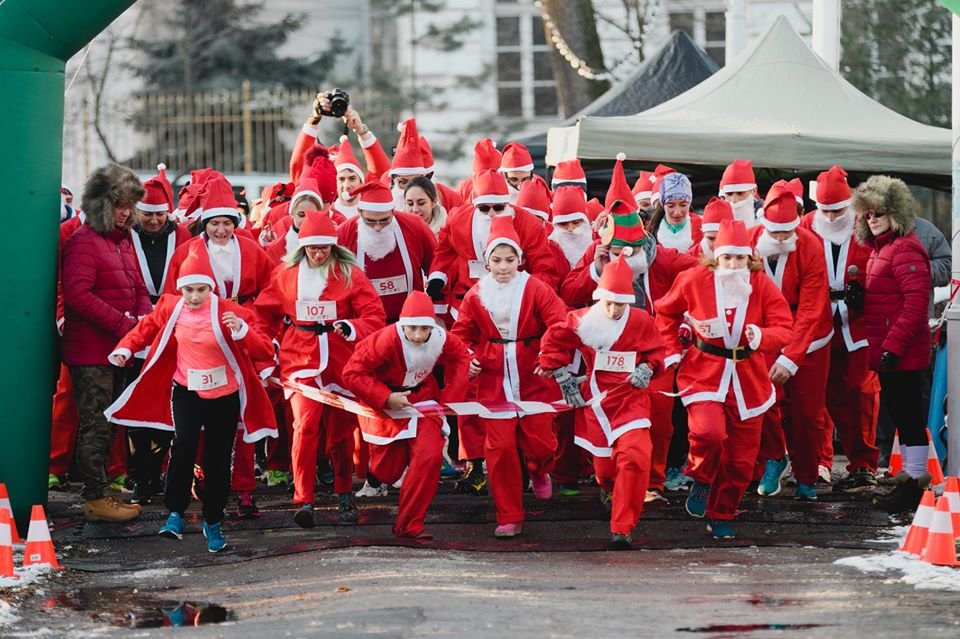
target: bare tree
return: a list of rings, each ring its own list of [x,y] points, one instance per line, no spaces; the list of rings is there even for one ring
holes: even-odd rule
[[[592,0],[543,0],[543,5],[560,35],[573,52],[594,71],[604,70],[603,53],[598,36],[594,9]],[[589,79],[578,73],[554,47],[551,56],[551,63],[556,81],[558,98],[564,116],[569,116],[579,111],[605,92],[610,86],[608,80],[598,81]],[[546,23],[544,27],[548,43],[553,41],[554,34]]]

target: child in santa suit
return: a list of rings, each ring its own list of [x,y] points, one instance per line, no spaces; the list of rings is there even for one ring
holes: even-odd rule
[[[182,262],[177,280],[180,295],[164,294],[153,311],[123,338],[108,358],[114,366],[124,367],[138,351],[149,345],[149,354],[138,377],[104,413],[113,423],[175,431],[167,474],[164,500],[169,514],[160,536],[182,539],[183,515],[190,503],[194,463],[203,429],[204,435],[203,462],[206,482],[203,497],[203,531],[210,552],[218,552],[227,546],[220,527],[230,487],[231,458],[234,438],[240,423],[244,441],[251,443],[263,438],[278,436],[273,411],[253,362],[273,357],[273,344],[254,327],[255,314],[236,303],[211,293],[216,283],[206,255],[194,251]]]
[[[632,268],[627,259],[632,250],[626,249],[617,259],[606,264],[593,296],[598,302],[587,309],[570,311],[564,323],[551,326],[543,338],[539,360],[541,377],[556,376],[567,396],[573,378],[566,368],[579,348],[587,365],[586,397],[600,399],[583,411],[585,419],[579,421],[576,442],[593,454],[596,477],[604,492],[612,492],[611,533],[610,549],[618,550],[631,548],[631,533],[641,514],[649,478],[652,450],[649,428],[651,405],[648,388],[651,378],[663,369],[663,343],[649,313],[630,306],[635,300]]]
[[[310,210],[300,229],[297,249],[289,254],[275,273],[270,284],[257,298],[255,306],[266,333],[280,342],[280,380],[349,395],[342,377],[343,368],[354,350],[353,345],[385,325],[384,309],[376,292],[350,252],[336,244],[336,227],[328,213]],[[308,398],[298,391],[289,396],[293,414],[292,467],[294,478],[294,504],[299,508],[293,517],[298,525],[309,528],[315,525],[313,509],[318,448],[322,443],[335,473],[334,489],[338,497],[340,521],[357,522],[358,515],[352,493],[353,457],[355,417],[344,411]]]
[[[397,323],[381,329],[360,343],[344,369],[344,380],[348,388],[373,408],[390,411],[399,410],[437,399],[441,401],[461,401],[466,391],[469,362],[468,351],[460,339],[441,328],[437,323],[431,298],[422,291],[414,291],[406,297]],[[383,482],[393,483],[403,477],[398,514],[392,531],[399,537],[431,539],[432,535],[423,531],[425,514],[437,491],[446,426],[442,415],[431,414],[411,417],[362,416],[358,418],[364,440],[370,445],[370,471]],[[433,373],[437,365],[444,366],[444,388],[441,393]]]
[[[667,295],[656,302],[657,323],[667,348],[666,366],[680,363],[676,381],[688,412],[690,447],[687,474],[695,480],[685,506],[689,514],[697,518],[708,517],[708,529],[717,540],[736,536],[729,524],[749,483],[759,447],[763,415],[774,404],[776,397],[764,355],[778,352],[790,337],[793,322],[789,307],[776,285],[762,271],[762,265],[754,256],[744,222],[724,220],[721,224],[714,246],[715,258],[680,275]],[[684,354],[679,334],[683,322],[693,327],[695,338],[692,346]]]
[[[452,331],[471,349],[470,376],[475,382],[478,402],[554,401],[561,397],[554,381],[541,379],[534,372],[541,339],[548,326],[565,321],[566,308],[550,286],[518,270],[524,255],[511,217],[506,216],[493,218],[485,254],[488,272],[466,293]],[[521,534],[524,517],[520,448],[537,498],[547,499],[553,494],[549,475],[557,445],[553,426],[554,414],[519,414],[514,411],[495,411],[493,418],[481,417],[486,432],[484,448],[490,485],[497,512],[496,537],[512,537]]]

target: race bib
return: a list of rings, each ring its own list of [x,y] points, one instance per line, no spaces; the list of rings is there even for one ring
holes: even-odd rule
[[[221,366],[216,368],[203,370],[193,369],[188,369],[187,373],[188,389],[192,391],[203,391],[216,389],[227,385],[226,366]]]
[[[296,304],[297,320],[308,322],[329,322],[337,319],[336,301],[304,301],[298,300]]]
[[[598,371],[630,373],[636,368],[636,352],[632,351],[607,351],[601,350],[596,352],[596,358],[594,368]]]
[[[723,321],[719,318],[715,318],[708,320],[697,320],[688,314],[685,319],[701,337],[709,339],[719,339],[724,337],[723,328]]]
[[[408,290],[405,276],[401,275],[397,277],[376,279],[371,280],[372,284],[378,295],[383,296],[404,293]]]
[[[488,273],[485,262],[481,260],[469,260],[469,276],[473,279],[480,279]]]
[[[414,369],[412,370],[407,370],[402,385],[405,387],[415,387],[424,381],[431,372],[431,370],[423,369]]]

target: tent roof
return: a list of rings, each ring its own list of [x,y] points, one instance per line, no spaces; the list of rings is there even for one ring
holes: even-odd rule
[[[937,174],[951,173],[951,130],[919,124],[871,100],[826,65],[781,16],[767,32],[726,67],[688,91],[643,113],[625,117],[581,117],[576,126],[549,129],[547,163],[552,166],[562,159],[611,160],[622,150],[633,161],[725,165],[735,158],[750,158],[756,166],[815,171],[837,163],[850,170]]]

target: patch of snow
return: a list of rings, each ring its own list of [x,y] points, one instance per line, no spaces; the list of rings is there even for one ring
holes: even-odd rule
[[[20,617],[15,612],[16,609],[10,604],[0,599],[0,627],[12,625],[19,621]]]
[[[900,544],[905,538],[910,528],[909,524],[904,526],[896,526],[892,528],[879,531],[880,537],[875,539],[867,539],[866,542],[879,543],[895,543]]]
[[[912,585],[918,590],[939,590],[960,592],[960,569],[943,566],[937,566],[926,563],[913,556],[897,551],[886,553],[847,557],[836,560],[835,564],[854,568],[869,574],[883,574],[893,571],[900,571],[903,575],[891,581]]]
[[[16,568],[15,571],[19,578],[0,577],[0,588],[21,589],[36,583],[45,575],[51,571],[51,568],[47,566],[31,566],[24,568]],[[16,559],[15,565],[19,566],[21,563],[21,559]]]
[[[125,577],[132,579],[150,579],[170,576],[180,574],[187,574],[186,572],[173,568],[157,568],[155,569],[148,569],[135,572]]]

